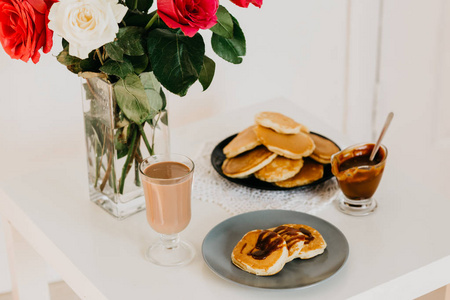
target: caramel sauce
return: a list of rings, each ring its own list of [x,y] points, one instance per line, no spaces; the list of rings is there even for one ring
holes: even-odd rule
[[[247,245],[247,243],[244,243],[244,244],[241,249],[240,253],[241,253],[242,255],[243,251]]]
[[[259,235],[255,247],[247,254],[258,260],[262,260],[268,257],[272,253],[283,246],[284,239],[276,233],[272,231],[267,230],[263,230]]]
[[[341,151],[332,161],[332,172],[336,177],[342,191],[347,198],[354,200],[358,200],[367,199],[373,196],[380,182],[384,169],[387,152],[384,147],[380,147],[373,161],[369,159],[371,153],[374,146],[374,144],[364,144],[350,149]]]
[[[296,243],[300,241],[304,241],[305,239],[305,235],[301,234],[300,235],[301,231],[298,229],[282,225],[280,227],[279,225],[276,229],[272,230],[282,236],[285,241],[286,241],[287,247],[289,249]]]
[[[308,244],[314,240],[314,237],[311,232],[304,228],[299,228],[299,231],[303,233],[306,237],[305,240],[305,244]]]

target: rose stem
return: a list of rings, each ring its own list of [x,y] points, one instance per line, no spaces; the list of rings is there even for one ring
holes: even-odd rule
[[[136,152],[135,161],[135,185],[139,187],[141,186],[139,175],[139,163],[137,159],[137,155],[138,155]]]
[[[145,27],[146,32],[150,27],[151,27],[158,17],[158,13],[156,11],[155,13],[151,19],[150,20]]]
[[[104,154],[106,139],[106,127],[105,125],[105,130],[104,139],[102,147],[102,149],[100,157],[96,157],[100,159],[99,160],[97,167],[98,172],[97,172],[96,176],[95,185],[93,186],[97,187],[97,183],[99,178],[99,171],[101,166],[102,160],[102,158]]]
[[[109,151],[108,166],[105,173],[104,177],[100,186],[100,190],[103,191],[106,184],[110,176],[112,164],[113,151]]]
[[[154,153],[153,149],[150,145],[148,141],[147,137],[143,128],[142,124],[138,124],[138,127],[140,131],[142,137],[146,146],[148,151],[149,151],[149,155],[154,155]],[[144,124],[145,126],[145,123]]]
[[[129,150],[127,156],[126,160],[123,167],[119,185],[119,194],[123,194],[125,179],[130,168],[134,152],[136,151],[136,144],[138,130],[134,130]]]

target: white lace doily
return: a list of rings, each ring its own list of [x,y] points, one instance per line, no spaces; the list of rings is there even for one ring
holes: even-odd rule
[[[297,189],[278,191],[260,190],[243,186],[229,181],[219,175],[214,169],[210,161],[211,153],[215,146],[219,142],[207,142],[203,147],[199,154],[194,159],[196,166],[194,181],[193,198],[206,202],[215,203],[234,215],[251,211],[267,209],[282,209],[299,211],[313,214],[332,202],[338,189],[336,181],[334,178],[316,186],[305,189]]]

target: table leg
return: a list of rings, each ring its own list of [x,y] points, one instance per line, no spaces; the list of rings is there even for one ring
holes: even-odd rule
[[[3,220],[3,226],[5,233],[8,260],[11,276],[13,300],[50,300],[49,288],[48,286],[46,268],[46,263],[42,258],[30,245],[22,236],[7,220]]]
[[[444,300],[450,300],[450,284],[449,284],[445,286],[445,291]]]

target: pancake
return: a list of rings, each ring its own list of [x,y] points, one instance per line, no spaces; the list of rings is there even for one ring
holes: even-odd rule
[[[336,153],[340,151],[338,146],[337,146],[331,141],[318,135],[311,133],[310,132],[310,136],[313,140],[316,146],[313,152],[310,156],[313,159],[323,164],[327,164],[331,162],[331,156]]]
[[[310,159],[305,159],[302,167],[299,173],[292,177],[288,179],[283,181],[275,182],[276,185],[281,187],[290,188],[294,187],[301,186],[311,183],[323,177],[324,169],[323,165],[314,161]]]
[[[285,224],[285,226],[300,230],[304,234],[306,239],[300,252],[298,256],[301,259],[308,259],[323,253],[327,246],[326,242],[321,234],[315,229],[309,226],[301,224]]]
[[[223,152],[227,158],[234,157],[238,155],[254,148],[261,144],[258,139],[253,129],[255,125],[249,127],[241,132],[235,137],[223,148]]]
[[[295,134],[281,134],[276,132],[271,129],[261,126],[256,126],[254,130],[257,136],[261,143],[265,146],[271,151],[279,155],[292,159],[299,159],[303,157],[309,156],[314,150],[315,146],[314,142],[311,137],[307,134],[302,132]]]
[[[287,246],[285,241],[281,236],[274,232],[269,230],[258,230],[260,229],[251,231],[244,235],[234,248],[231,255],[232,262],[238,267],[243,270],[250,273],[262,276],[268,276],[278,273],[285,265],[288,254]]]
[[[293,159],[286,158],[282,156],[277,156],[273,161],[258,171],[254,174],[257,179],[268,182],[273,182],[282,181],[292,177],[299,172],[303,165],[303,159],[291,160]]]
[[[244,153],[232,158],[226,158],[222,166],[222,170],[225,175],[232,178],[244,178],[253,173],[259,170],[271,162],[278,154],[273,153],[263,146],[259,146],[254,149]]]
[[[302,131],[308,133],[309,131],[307,127],[280,113],[274,112],[261,112],[255,115],[255,122],[260,125],[265,127],[270,128],[279,133],[286,134],[296,134]]]
[[[275,228],[268,229],[279,234],[285,241],[287,245],[288,253],[289,254],[286,262],[289,262],[296,258],[298,258],[306,240],[306,235],[302,233],[299,229],[295,228],[286,225],[282,225]]]

